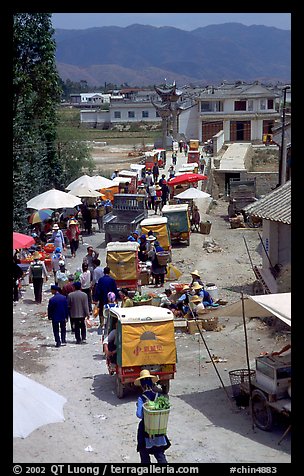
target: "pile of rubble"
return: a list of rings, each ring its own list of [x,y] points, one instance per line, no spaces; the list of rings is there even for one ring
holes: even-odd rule
[[[224,250],[217,244],[213,238],[207,237],[204,239],[203,248],[209,253],[216,252],[220,252]]]

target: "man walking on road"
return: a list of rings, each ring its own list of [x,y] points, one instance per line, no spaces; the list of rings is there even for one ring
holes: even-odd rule
[[[63,295],[59,293],[60,289],[59,285],[52,285],[51,290],[53,297],[49,299],[48,308],[48,319],[52,321],[52,323],[54,338],[56,343],[55,347],[59,347],[63,344],[66,344],[66,324],[68,317],[68,311],[67,298]],[[59,327],[60,329],[60,335],[59,335]]]
[[[101,333],[103,325],[104,320],[103,311],[104,306],[108,301],[108,293],[112,291],[115,295],[117,300],[121,299],[120,298],[117,287],[116,282],[114,278],[110,276],[110,268],[105,266],[104,271],[104,275],[99,279],[95,289],[94,297],[94,301],[95,305],[99,300],[99,309],[100,327],[99,332]]]
[[[71,327],[73,322],[75,326],[75,332],[76,344],[80,344],[86,341],[86,331],[85,318],[89,318],[89,311],[88,298],[86,293],[81,290],[81,283],[78,281],[74,283],[75,291],[68,294],[67,298],[68,310],[71,321]]]
[[[37,250],[33,255],[34,261],[30,264],[29,271],[29,279],[30,283],[33,283],[35,302],[39,305],[42,301],[42,289],[44,277],[47,282],[48,276],[46,268],[44,262],[40,260],[40,255]]]

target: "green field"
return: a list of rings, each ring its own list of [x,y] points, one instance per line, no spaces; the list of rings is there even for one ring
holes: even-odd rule
[[[59,136],[73,136],[75,140],[98,141],[104,141],[108,143],[108,145],[131,144],[137,145],[138,144],[154,143],[155,138],[160,137],[161,131],[161,126],[159,126],[159,130],[154,130],[152,131],[139,129],[140,124],[132,124],[130,131],[105,130],[89,129],[80,125],[80,110],[73,108],[69,109],[65,108],[61,108],[58,113],[59,117],[59,121],[58,130]]]

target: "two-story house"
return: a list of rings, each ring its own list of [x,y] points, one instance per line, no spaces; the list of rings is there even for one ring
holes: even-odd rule
[[[192,107],[181,112],[179,119],[179,132],[187,137],[197,137],[201,142],[205,142],[221,131],[224,133],[224,142],[233,142],[244,141],[249,142],[262,141],[263,134],[272,133],[272,128],[275,122],[280,116],[276,109],[276,105],[278,94],[256,82],[253,84],[246,84],[240,82],[233,84],[224,83],[218,87],[208,87],[200,92],[196,98],[196,104]]]

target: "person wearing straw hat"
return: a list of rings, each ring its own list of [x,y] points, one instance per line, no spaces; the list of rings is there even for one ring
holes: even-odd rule
[[[161,213],[162,208],[162,188],[158,183],[155,187],[156,194],[154,202],[154,209],[156,215],[157,213],[158,208]]]
[[[36,250],[33,255],[33,260],[30,265],[29,270],[29,282],[33,284],[35,300],[36,303],[39,304],[42,302],[42,293],[43,279],[48,280],[48,276],[45,264],[44,262],[40,260],[40,253]]]
[[[189,306],[191,310],[195,317],[197,317],[199,313],[198,310],[198,305],[199,307],[202,303],[202,299],[200,296],[196,295],[195,295],[190,298],[190,302]]]
[[[153,401],[160,395],[152,389],[155,383],[159,380],[157,376],[150,374],[149,370],[145,369],[140,372],[139,377],[134,382],[135,386],[140,386],[142,390],[142,395],[138,397],[136,412],[136,416],[141,420],[138,426],[137,435],[137,450],[140,454],[141,463],[144,464],[151,463],[150,455],[154,456],[158,463],[167,463],[165,452],[171,445],[171,444],[167,436],[163,434],[151,437],[145,432],[144,421],[144,414],[143,407],[144,403],[151,399]]]
[[[79,246],[79,235],[81,234],[78,224],[79,226],[78,221],[72,218],[73,219],[69,220],[69,224],[66,233],[67,238],[69,241],[71,253],[71,257],[76,257],[76,252]]]
[[[190,273],[191,275],[192,280],[190,284],[190,287],[193,286],[194,283],[197,282],[202,286],[204,286],[204,284],[201,279],[200,276],[200,272],[199,274],[198,270],[195,270]]]
[[[53,226],[52,233],[52,235],[48,242],[53,242],[55,247],[59,247],[64,251],[66,250],[65,241],[62,230],[60,229],[58,224],[56,222]]]
[[[203,286],[202,286],[197,282],[195,282],[192,287],[192,288],[195,292],[195,295],[199,296],[201,299],[205,307],[217,307],[220,305],[214,302],[209,292],[205,290]]]
[[[178,299],[176,302],[177,308],[181,311],[182,311],[185,316],[189,310],[189,300],[191,296],[190,291],[191,293],[191,289],[189,285],[185,285],[183,288],[183,293]]]

